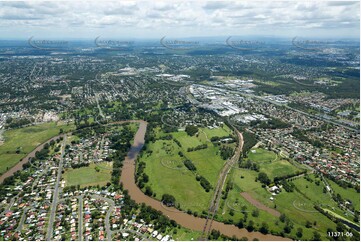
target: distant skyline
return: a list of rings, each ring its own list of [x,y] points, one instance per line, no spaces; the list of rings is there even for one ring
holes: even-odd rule
[[[44,39],[92,39],[99,35],[105,38],[123,38],[154,39],[166,36],[175,38],[188,37],[225,36],[230,35],[245,36],[250,35],[280,37],[290,37],[297,36],[339,39],[348,38],[359,38],[360,32],[360,1],[321,1],[316,2],[306,1],[279,1],[275,2],[265,1],[161,1],[154,2],[146,1],[51,1],[0,1],[0,39],[27,39],[33,36]]]

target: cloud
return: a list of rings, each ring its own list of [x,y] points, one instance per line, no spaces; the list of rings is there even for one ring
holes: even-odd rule
[[[0,2],[0,25],[4,32],[19,36],[23,34],[20,30],[26,27],[29,31],[46,34],[52,32],[65,35],[69,33],[73,34],[78,32],[89,36],[93,33],[92,29],[106,29],[110,33],[123,35],[136,32],[146,37],[150,35],[161,35],[166,31],[176,34],[181,31],[189,36],[198,34],[207,35],[221,35],[240,32],[240,28],[246,33],[273,34],[290,34],[297,31],[302,32],[306,29],[315,34],[320,32],[333,34],[337,33],[358,36],[359,30],[359,1],[335,2],[305,2],[283,1],[274,2],[266,1],[262,2],[240,1],[176,1],[158,1],[154,2],[146,1],[87,1],[65,1],[5,2]]]

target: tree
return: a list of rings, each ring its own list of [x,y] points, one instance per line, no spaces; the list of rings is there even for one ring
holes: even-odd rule
[[[145,190],[145,194],[149,196],[152,196],[153,192],[151,188],[152,187],[146,186]]]
[[[313,237],[312,240],[315,241],[320,241],[321,239],[321,235],[317,232],[316,231],[313,233]]]
[[[259,211],[260,210],[256,209],[252,211],[252,216],[254,217],[258,217],[259,215]]]
[[[210,236],[210,239],[213,240],[218,240],[218,238],[219,238],[221,234],[220,235],[220,231],[212,229]]]
[[[169,194],[163,194],[162,199],[163,204],[167,205],[168,206],[174,206],[175,204],[175,200],[174,196],[173,196]]]
[[[263,222],[260,228],[260,232],[264,234],[267,234],[269,230],[268,225],[266,222]]]
[[[262,172],[261,171],[258,175],[258,180],[262,183],[266,185],[269,185],[271,181],[268,177],[266,173]]]
[[[287,218],[285,214],[281,214],[279,218],[280,221],[284,223],[286,221],[286,217]]]
[[[245,228],[250,232],[252,232],[255,228],[254,227],[254,223],[251,219],[248,223],[247,227]]]
[[[244,228],[244,223],[242,219],[240,219],[240,220],[237,224],[236,226],[239,228]]]
[[[297,228],[296,236],[299,238],[301,238],[303,236],[303,232],[302,228]]]
[[[190,136],[193,136],[198,132],[198,128],[197,127],[192,125],[188,125],[188,127],[187,125],[185,129],[186,133]]]

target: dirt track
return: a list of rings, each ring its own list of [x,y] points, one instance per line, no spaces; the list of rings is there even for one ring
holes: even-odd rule
[[[275,216],[279,217],[282,214],[276,210],[268,207],[263,204],[257,200],[252,197],[251,195],[246,192],[243,192],[239,194],[253,205],[259,209],[262,210],[266,211]]]

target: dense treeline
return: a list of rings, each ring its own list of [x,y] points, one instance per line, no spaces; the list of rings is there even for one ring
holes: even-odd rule
[[[239,163],[239,167],[242,168],[253,170],[259,172],[260,168],[260,165],[256,162],[254,162],[248,159],[249,160],[245,160],[242,158],[240,158]]]
[[[191,160],[186,160],[183,162],[184,164],[187,168],[188,169],[191,171],[196,171],[197,170],[195,166],[192,162]]]
[[[257,141],[256,137],[253,133],[246,131],[245,131],[242,133],[244,142],[242,151],[243,155],[243,157],[247,157],[247,154],[250,149],[255,145],[256,145]]]
[[[200,182],[201,186],[205,189],[206,192],[209,192],[212,187],[208,180],[202,176],[201,175],[197,175],[196,178],[196,180]]]
[[[123,161],[125,157],[131,146],[130,140],[131,141],[132,140],[134,136],[134,132],[125,124],[126,125],[122,125],[123,129],[110,135],[109,138],[111,142],[110,148],[117,150],[111,155],[113,156],[109,158],[113,161],[113,169],[111,175],[111,181],[114,186],[118,186],[120,182],[120,178],[121,168],[123,165]]]
[[[72,163],[71,166],[74,170],[75,169],[83,167],[88,167],[89,165],[89,163],[78,163],[76,164]]]
[[[282,121],[282,120],[275,118],[270,118],[266,121],[262,121],[258,120],[254,121],[251,122],[251,126],[256,126],[260,128],[267,129],[279,129],[288,128],[292,126],[288,123]]]
[[[199,145],[195,147],[191,147],[186,150],[189,152],[190,152],[199,150],[208,148],[208,145],[206,144],[202,144],[200,145]]]
[[[288,179],[293,177],[298,176],[302,174],[306,174],[307,172],[307,170],[302,170],[304,171],[297,171],[296,173],[292,174],[290,174],[282,176],[278,176],[274,177],[274,182],[279,182],[277,181]]]
[[[30,124],[35,121],[34,119],[30,119],[24,118],[14,119],[10,117],[10,118],[7,119],[5,124],[5,128],[17,128]]]
[[[192,125],[188,125],[188,127],[187,125],[185,129],[186,133],[190,136],[193,136],[198,132],[198,128],[197,127]]]
[[[232,158],[233,153],[233,149],[231,147],[227,146],[222,146],[220,149],[220,155],[224,161],[225,160],[226,160],[230,158],[231,156]]]

